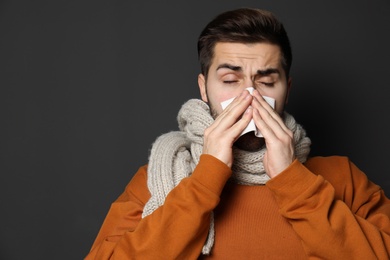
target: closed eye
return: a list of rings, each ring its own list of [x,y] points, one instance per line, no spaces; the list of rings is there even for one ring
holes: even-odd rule
[[[276,82],[268,82],[262,81],[258,81],[257,80],[256,85],[260,86],[273,87],[275,83]]]
[[[222,82],[226,84],[231,84],[236,83],[239,81],[237,80],[227,80],[225,81]]]
[[[272,81],[271,83],[265,82],[261,82],[263,85],[272,87],[273,85],[274,87],[274,83]]]

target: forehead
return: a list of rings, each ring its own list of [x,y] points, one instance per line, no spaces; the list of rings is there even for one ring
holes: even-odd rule
[[[256,43],[250,44],[238,43],[220,42],[215,45],[214,52],[214,57],[211,66],[212,67],[218,66],[220,64],[227,63],[239,66],[245,67],[249,65],[257,66],[257,69],[272,67],[281,67],[281,54],[280,47],[276,45],[268,43]]]

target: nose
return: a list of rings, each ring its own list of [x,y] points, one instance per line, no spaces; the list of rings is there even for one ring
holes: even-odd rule
[[[251,88],[251,87],[255,89],[255,85],[252,79],[247,79],[243,81],[243,89]]]

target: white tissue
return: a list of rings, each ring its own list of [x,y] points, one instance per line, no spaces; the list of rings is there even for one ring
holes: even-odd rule
[[[255,124],[253,118],[249,123],[248,125],[241,134],[240,136],[241,136],[251,131],[254,131],[256,136],[259,137],[263,137],[263,136],[257,128]],[[272,98],[267,96],[263,96],[263,97],[268,104],[273,108],[275,108],[275,99]],[[232,98],[221,102],[222,109],[224,109],[236,98]],[[248,88],[247,89],[250,93],[252,95],[254,88],[252,87]]]

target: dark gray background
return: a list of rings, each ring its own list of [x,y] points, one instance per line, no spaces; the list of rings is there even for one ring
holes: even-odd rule
[[[120,194],[139,166],[146,163],[151,143],[162,133],[177,129],[176,114],[181,105],[189,98],[198,98],[197,75],[199,71],[196,49],[196,40],[201,30],[209,20],[222,11],[244,6],[259,7],[271,10],[284,22],[291,39],[294,53],[292,94],[287,108],[306,129],[313,142],[312,150],[314,155],[348,155],[374,181],[390,194],[389,157],[389,134],[388,113],[390,109],[389,93],[390,59],[389,45],[390,3],[386,0],[364,1],[176,1],[11,1],[2,0],[0,4],[0,109],[1,116],[0,142],[0,196],[1,206],[0,259],[81,259],[86,255],[112,202]]]

